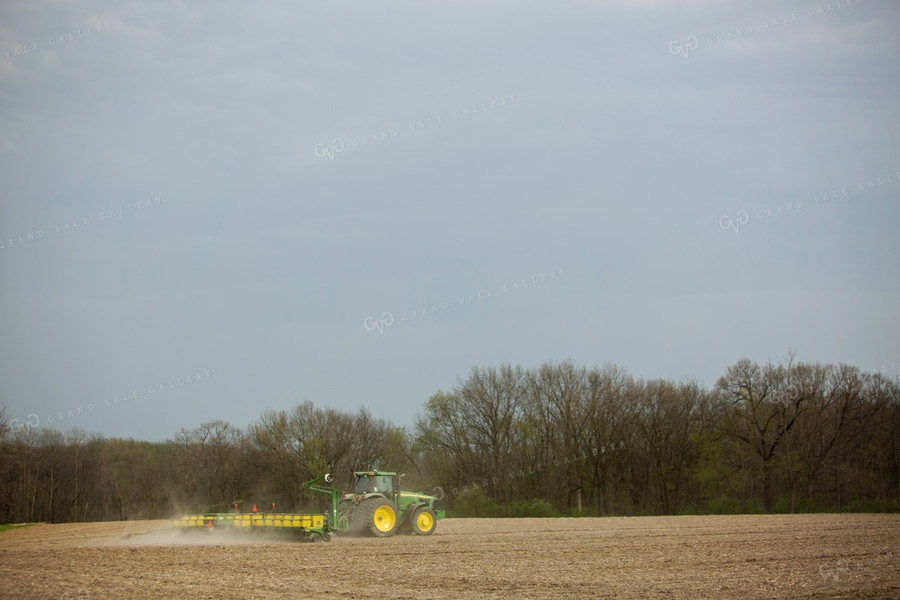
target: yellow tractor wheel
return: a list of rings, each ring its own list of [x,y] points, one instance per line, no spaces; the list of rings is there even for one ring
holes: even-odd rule
[[[365,530],[378,537],[388,537],[393,535],[398,527],[397,511],[392,502],[384,498],[371,498],[363,501],[357,509],[355,519],[361,525],[360,529]]]
[[[436,516],[434,511],[428,507],[420,507],[411,517],[412,529],[412,533],[419,535],[429,535],[434,532],[436,521]]]

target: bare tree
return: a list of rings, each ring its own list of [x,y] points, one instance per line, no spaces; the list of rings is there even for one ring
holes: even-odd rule
[[[242,431],[219,419],[205,422],[193,430],[180,430],[174,439],[182,460],[183,471],[190,486],[199,492],[202,502],[211,510],[226,510],[242,497],[245,491],[242,479],[243,473],[240,467],[243,437]]]
[[[560,365],[545,364],[528,374],[529,392],[528,410],[531,422],[538,428],[542,441],[539,459],[548,469],[542,471],[537,485],[545,495],[558,491],[551,500],[562,506],[581,512],[587,474],[585,459],[591,436],[589,427],[591,410],[588,370],[583,367],[578,367],[569,361]]]
[[[727,370],[726,375],[719,379],[717,386],[733,404],[733,418],[730,431],[733,436],[751,450],[758,460],[759,480],[761,485],[763,505],[767,511],[773,508],[774,502],[772,486],[773,464],[778,449],[785,440],[785,436],[796,423],[806,396],[802,394],[794,395],[788,385],[787,369],[769,364],[762,368],[747,359],[743,359]]]
[[[632,378],[623,368],[608,364],[599,369],[592,370],[588,377],[588,404],[586,424],[589,438],[587,444],[591,477],[595,491],[595,501],[597,514],[612,512],[614,508],[618,475],[623,471],[622,458],[624,454],[626,434],[630,426],[627,408],[630,388],[634,385]]]

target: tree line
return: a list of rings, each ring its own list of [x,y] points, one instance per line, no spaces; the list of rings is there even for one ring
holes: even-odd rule
[[[403,472],[402,488],[436,494],[439,506],[458,516],[608,515],[764,512],[898,511],[900,503],[900,380],[846,365],[795,363],[792,355],[784,363],[760,365],[744,358],[731,366],[711,389],[692,381],[643,380],[614,365],[591,368],[570,363],[546,363],[530,369],[507,365],[474,368],[450,390],[434,393],[411,428],[373,417],[366,408],[350,413],[303,402],[288,410],[266,411],[245,429],[217,419],[179,432],[163,443],[106,438],[75,429],[65,433],[49,428],[15,427],[0,413],[0,522],[61,522],[164,518],[185,512],[225,512],[234,508],[288,511],[322,509],[322,498],[300,490],[300,484],[330,470],[341,487],[348,486],[351,472],[376,468]]]

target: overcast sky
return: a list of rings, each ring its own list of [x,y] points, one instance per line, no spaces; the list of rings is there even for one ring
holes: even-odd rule
[[[571,361],[589,366],[616,363],[640,378],[696,379],[709,386],[740,358],[779,362],[792,347],[801,361],[839,363],[899,373],[898,198],[900,194],[900,5],[892,1],[773,2],[543,2],[465,0],[453,2],[2,2],[0,18],[0,400],[19,423],[159,441],[214,417],[245,427],[266,408],[286,409],[303,400],[350,411],[366,406],[376,415],[407,426],[431,394],[451,387],[474,366]]]

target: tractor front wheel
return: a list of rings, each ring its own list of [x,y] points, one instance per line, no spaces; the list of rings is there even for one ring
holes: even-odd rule
[[[436,523],[436,513],[430,508],[426,506],[417,509],[411,517],[412,533],[418,535],[430,535],[434,531]]]
[[[367,531],[377,537],[390,537],[395,533],[398,527],[397,512],[392,502],[383,498],[371,498],[360,503],[354,516],[357,531]]]

